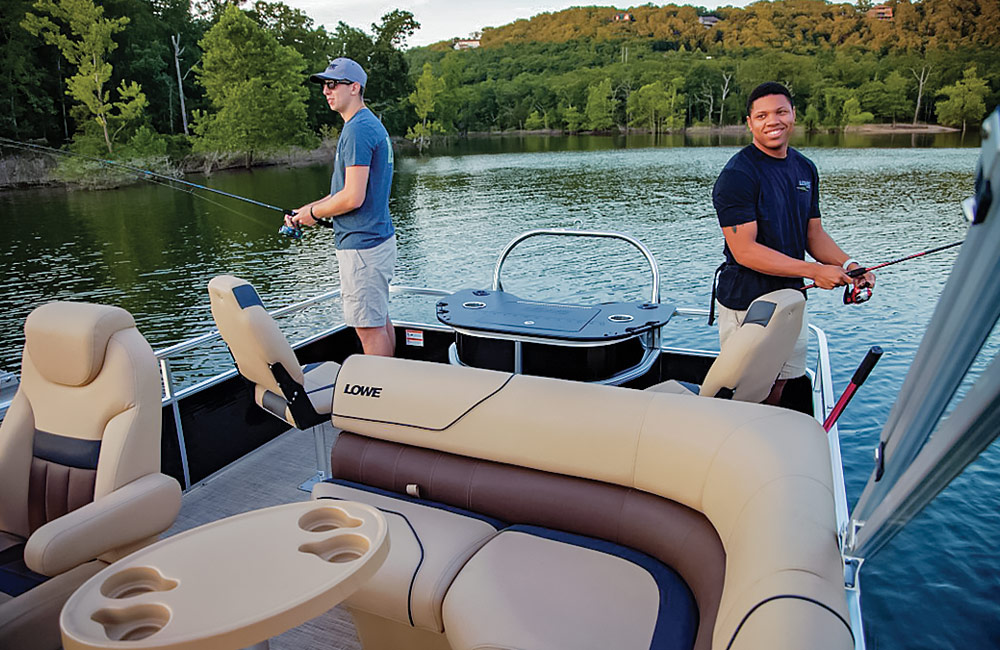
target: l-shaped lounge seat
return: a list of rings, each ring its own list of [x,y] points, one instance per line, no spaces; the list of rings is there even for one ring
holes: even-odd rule
[[[401,360],[358,356],[347,359],[337,379],[332,420],[343,431],[332,454],[334,482],[315,486],[314,497],[366,500],[388,513],[392,551],[378,574],[347,601],[365,648],[605,648],[612,638],[620,648],[850,648],[854,640],[847,619],[842,563],[837,544],[829,455],[823,430],[808,416],[770,407]],[[696,628],[686,642],[681,631],[687,621]]]

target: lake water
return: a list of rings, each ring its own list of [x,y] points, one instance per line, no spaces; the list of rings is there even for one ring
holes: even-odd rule
[[[399,156],[391,204],[400,244],[396,283],[451,289],[489,286],[497,254],[514,235],[531,228],[572,226],[626,232],[647,244],[659,263],[663,299],[683,306],[707,307],[712,274],[721,259],[722,239],[709,198],[716,175],[743,139],[706,137],[536,137],[469,140],[434,149],[430,156]],[[330,232],[312,231],[298,243],[277,235],[280,214],[214,195],[202,198],[161,186],[142,184],[105,192],[38,190],[0,193],[4,245],[0,251],[0,322],[8,333],[0,343],[0,369],[18,370],[24,317],[39,303],[60,298],[118,304],[134,314],[141,330],[157,349],[207,331],[212,325],[205,285],[216,274],[229,273],[251,280],[271,309],[335,288],[335,260]],[[869,648],[1000,648],[1000,563],[993,553],[1000,534],[1000,447],[993,445],[905,531],[863,568],[863,602]],[[973,137],[804,138],[797,144],[820,168],[823,222],[845,250],[865,263],[877,263],[963,238],[967,229],[958,203],[971,194],[977,151]],[[856,499],[872,467],[872,450],[957,253],[956,249],[885,269],[870,303],[844,307],[839,292],[810,295],[810,318],[826,330],[835,361],[834,384],[841,391],[870,345],[880,344],[887,352],[840,422],[850,503]],[[507,261],[504,288],[522,296],[565,301],[649,296],[646,262],[623,244],[562,239],[529,241]],[[188,179],[275,205],[294,207],[328,190],[328,167],[271,168]],[[663,335],[666,342],[716,346],[714,332],[677,318]],[[393,317],[433,320],[433,299],[393,305]],[[301,327],[341,320],[335,308],[313,313]]]

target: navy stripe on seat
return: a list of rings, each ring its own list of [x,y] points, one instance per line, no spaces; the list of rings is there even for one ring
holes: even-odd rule
[[[23,545],[19,545],[3,552],[7,561],[0,565],[0,592],[13,597],[17,597],[44,582],[48,577],[30,570],[26,565],[23,559]],[[15,549],[19,550],[14,558],[10,559]]]
[[[504,528],[507,523],[480,513],[463,509],[435,501],[413,497],[407,494],[386,490],[355,482],[341,479],[328,479],[323,482],[339,485],[369,492],[392,498],[443,510],[485,522],[497,530]]]
[[[622,558],[646,570],[652,577],[658,589],[660,599],[657,617],[650,645],[650,650],[690,650],[693,646],[699,623],[699,615],[696,603],[688,586],[673,569],[645,553],[608,541],[532,525],[513,525],[500,532],[519,532],[605,553]]]
[[[407,605],[408,620],[411,627],[415,627],[413,619],[412,608],[412,595],[416,577],[425,559],[425,550],[422,542],[415,528],[406,515],[400,512],[383,508],[376,508],[382,512],[398,516],[405,522],[411,531],[418,546],[419,554],[418,561],[412,572],[408,588]],[[341,501],[346,500],[339,497],[322,496],[318,498],[320,499]]]
[[[263,307],[263,303],[253,286],[248,284],[244,284],[233,288],[232,292],[242,310],[257,305]]]
[[[81,469],[96,470],[100,453],[101,440],[85,440],[36,430],[33,441],[33,455],[43,460],[62,465]]]

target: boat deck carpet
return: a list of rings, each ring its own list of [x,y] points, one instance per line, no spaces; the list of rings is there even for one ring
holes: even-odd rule
[[[313,432],[292,429],[192,488],[183,495],[181,512],[165,537],[206,523],[254,509],[310,499],[309,493],[298,489],[298,485],[315,475],[317,465]],[[302,650],[313,648],[328,650],[362,650],[350,617],[342,607],[338,607],[270,640],[270,650]],[[323,425],[327,457],[337,434],[329,422]]]

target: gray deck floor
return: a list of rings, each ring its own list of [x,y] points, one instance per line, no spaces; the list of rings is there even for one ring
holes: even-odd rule
[[[181,511],[174,524],[165,535],[169,536],[206,523],[251,510],[291,502],[308,500],[311,496],[297,487],[316,473],[317,463],[313,432],[292,429],[191,489],[183,496]],[[304,650],[316,648],[327,650],[362,650],[349,615],[340,606],[271,640],[270,650]],[[325,423],[323,432],[328,453],[336,434],[331,425]]]

